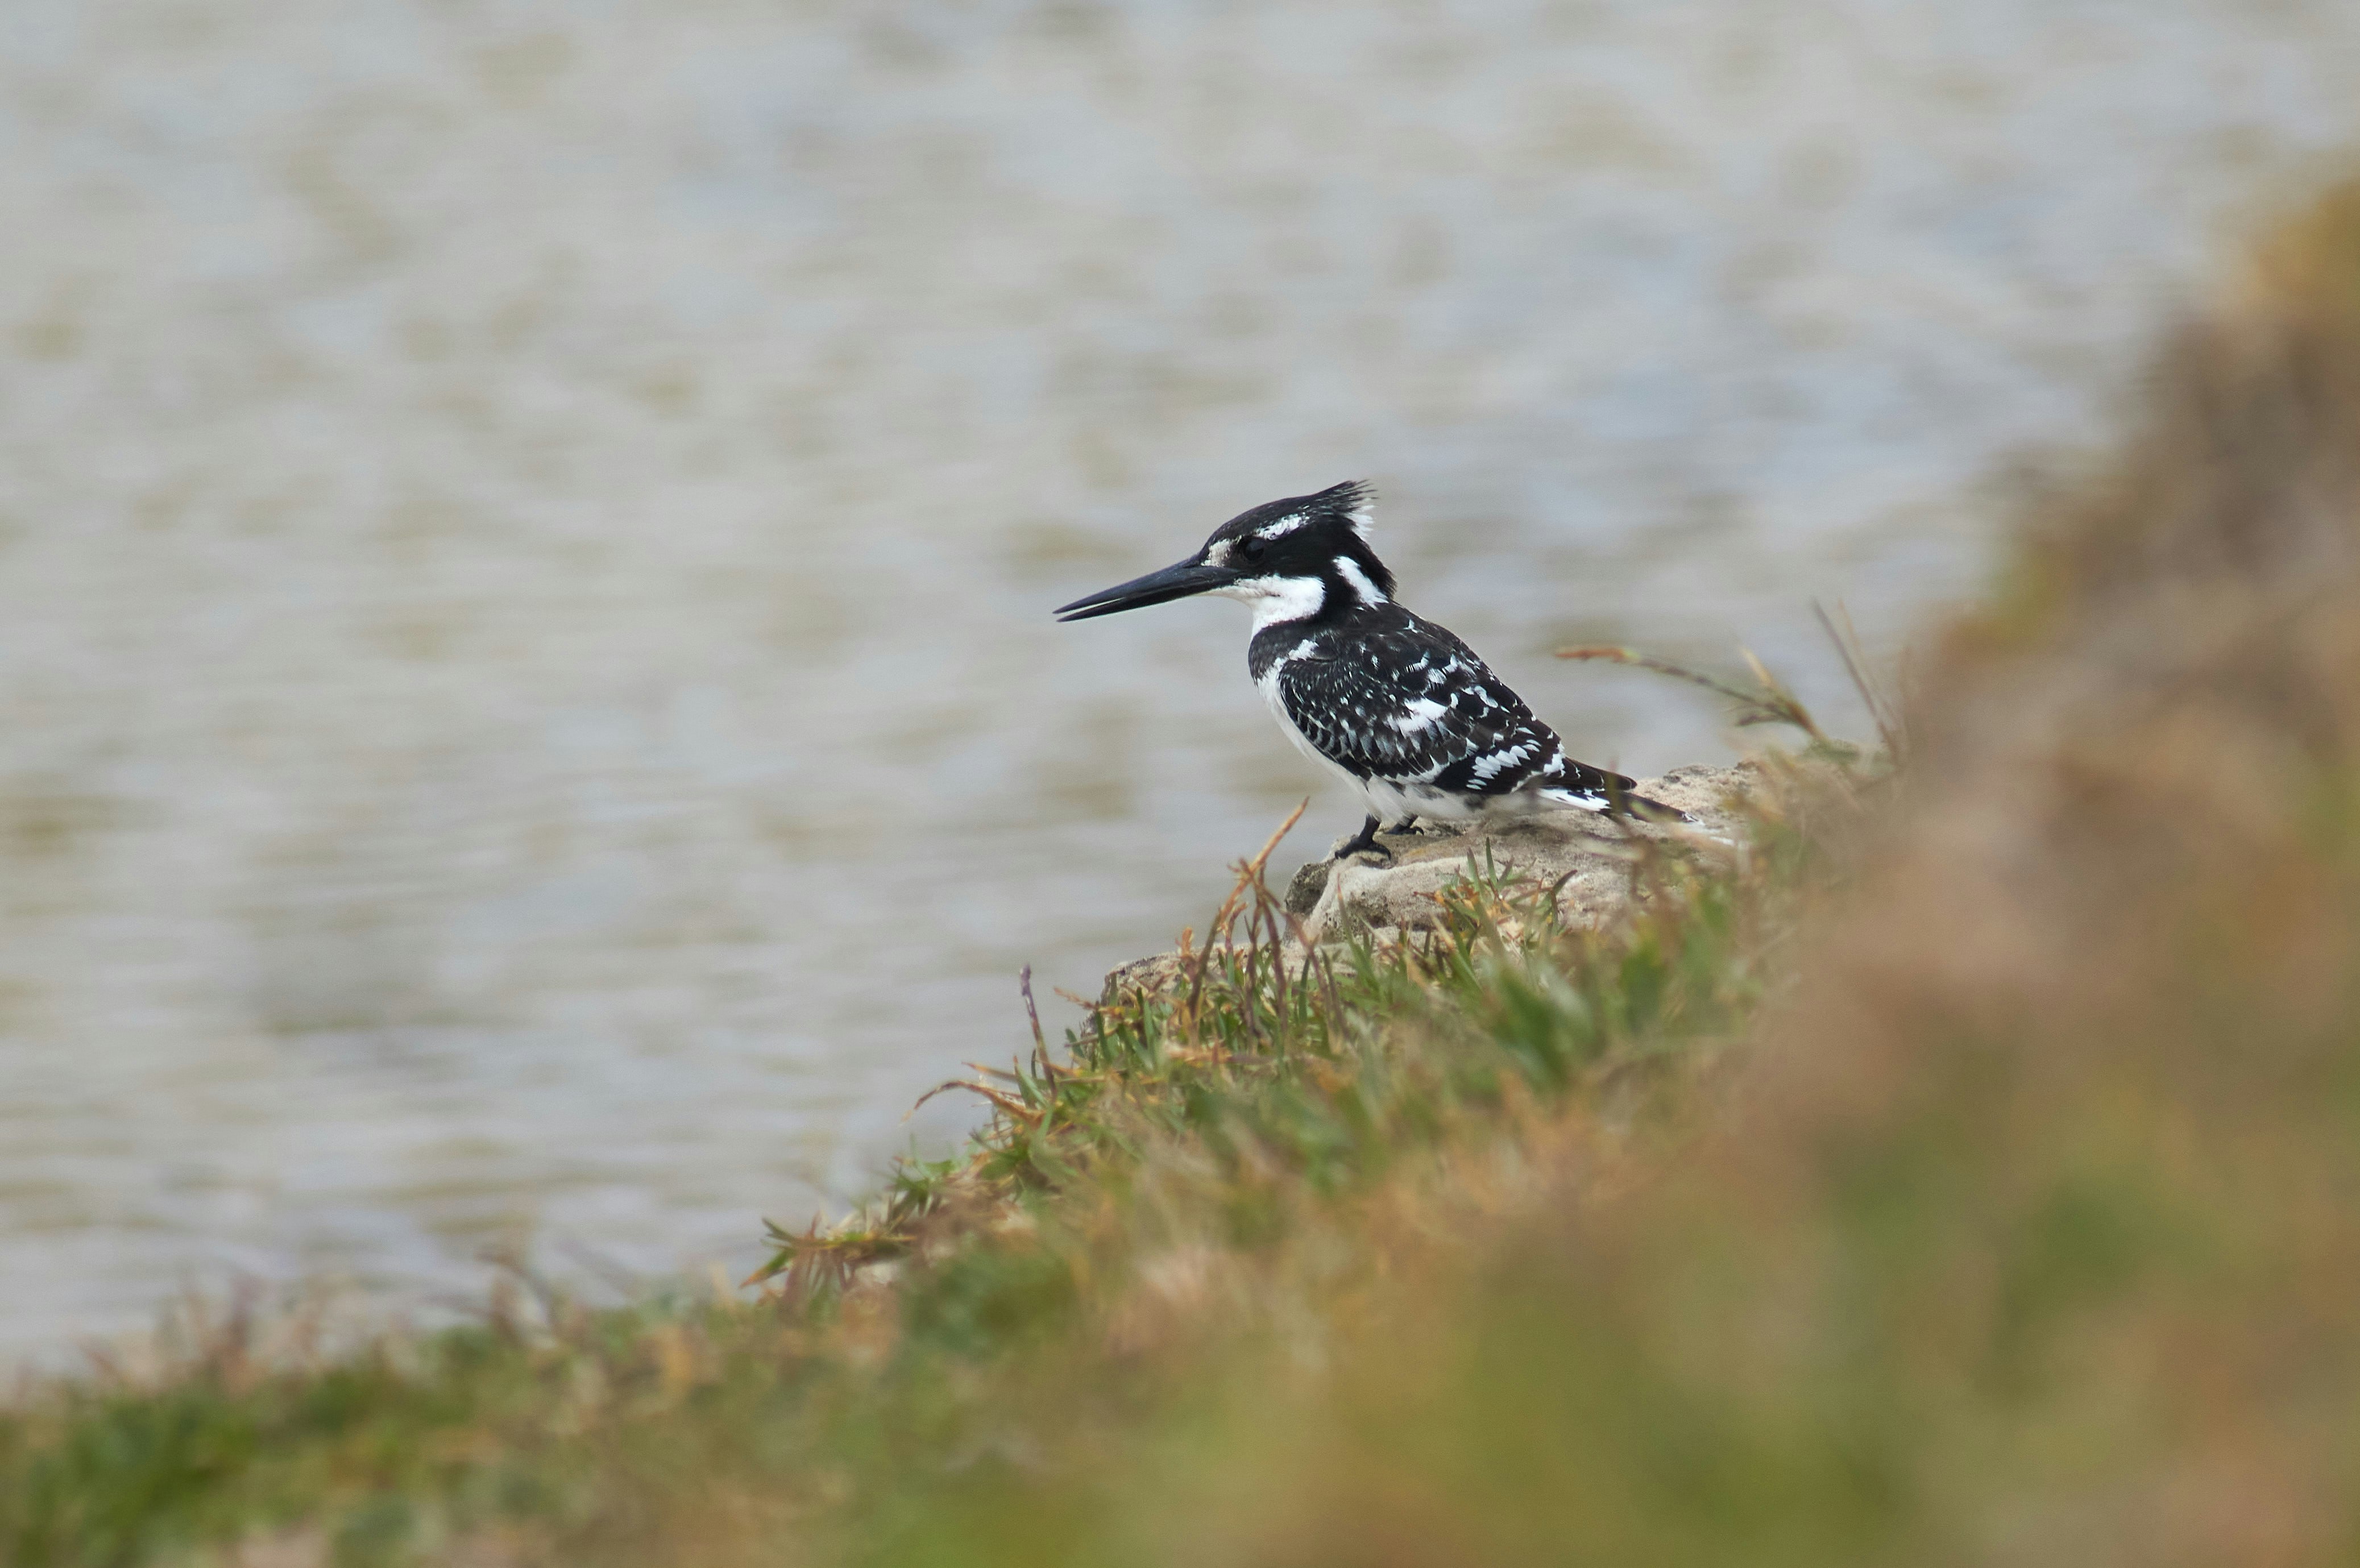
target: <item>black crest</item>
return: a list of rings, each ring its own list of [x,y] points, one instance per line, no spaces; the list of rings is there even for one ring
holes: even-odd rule
[[[1207,539],[1202,558],[1241,572],[1259,575],[1315,576],[1338,581],[1338,560],[1347,561],[1387,599],[1395,592],[1394,578],[1371,548],[1375,488],[1365,481],[1346,481],[1312,495],[1278,499],[1251,508],[1223,524]]]

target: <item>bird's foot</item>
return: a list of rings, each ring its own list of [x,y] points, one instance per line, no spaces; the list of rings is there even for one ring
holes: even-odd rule
[[[1332,860],[1340,862],[1362,852],[1373,853],[1389,861],[1393,858],[1391,850],[1377,841],[1376,834],[1381,823],[1378,816],[1371,813],[1358,833],[1337,847],[1331,855]]]

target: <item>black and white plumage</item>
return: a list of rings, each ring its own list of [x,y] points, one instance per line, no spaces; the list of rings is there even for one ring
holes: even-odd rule
[[[1368,822],[1346,849],[1376,848],[1373,833],[1383,821],[1418,817],[1455,820],[1569,809],[1681,821],[1677,811],[1632,794],[1632,779],[1570,759],[1557,735],[1457,637],[1394,601],[1394,580],[1370,546],[1374,495],[1365,484],[1348,482],[1314,495],[1267,503],[1224,523],[1196,554],[1179,564],[1062,606],[1061,619],[1078,620],[1204,593],[1240,599],[1254,610],[1249,670],[1282,728],[1301,750],[1348,782],[1368,802]]]

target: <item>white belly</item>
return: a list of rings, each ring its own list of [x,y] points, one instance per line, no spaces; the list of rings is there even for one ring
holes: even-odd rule
[[[1299,729],[1288,713],[1279,688],[1278,667],[1274,667],[1256,683],[1280,729],[1295,747],[1327,772],[1364,796],[1369,796],[1369,780],[1363,780],[1320,752]]]
[[[1598,811],[1603,805],[1557,799],[1536,789],[1519,790],[1503,795],[1482,797],[1438,789],[1415,782],[1360,778],[1321,753],[1298,728],[1285,708],[1274,668],[1256,683],[1279,727],[1295,747],[1364,801],[1367,811],[1390,822],[1410,815],[1435,820],[1467,821],[1488,817],[1513,817],[1569,810]]]
[[[1441,820],[1468,820],[1487,815],[1487,804],[1472,801],[1462,796],[1414,783],[1361,778],[1321,753],[1299,729],[1287,711],[1279,688],[1276,666],[1256,683],[1277,724],[1291,743],[1326,772],[1344,784],[1365,802],[1367,811],[1388,822],[1413,815]],[[1503,800],[1489,804],[1492,810],[1516,811]]]

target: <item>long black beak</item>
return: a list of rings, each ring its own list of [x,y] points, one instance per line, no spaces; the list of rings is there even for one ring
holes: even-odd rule
[[[1239,580],[1240,573],[1230,569],[1206,564],[1190,560],[1072,602],[1054,612],[1062,622],[1072,622],[1142,607],[1207,592]]]

